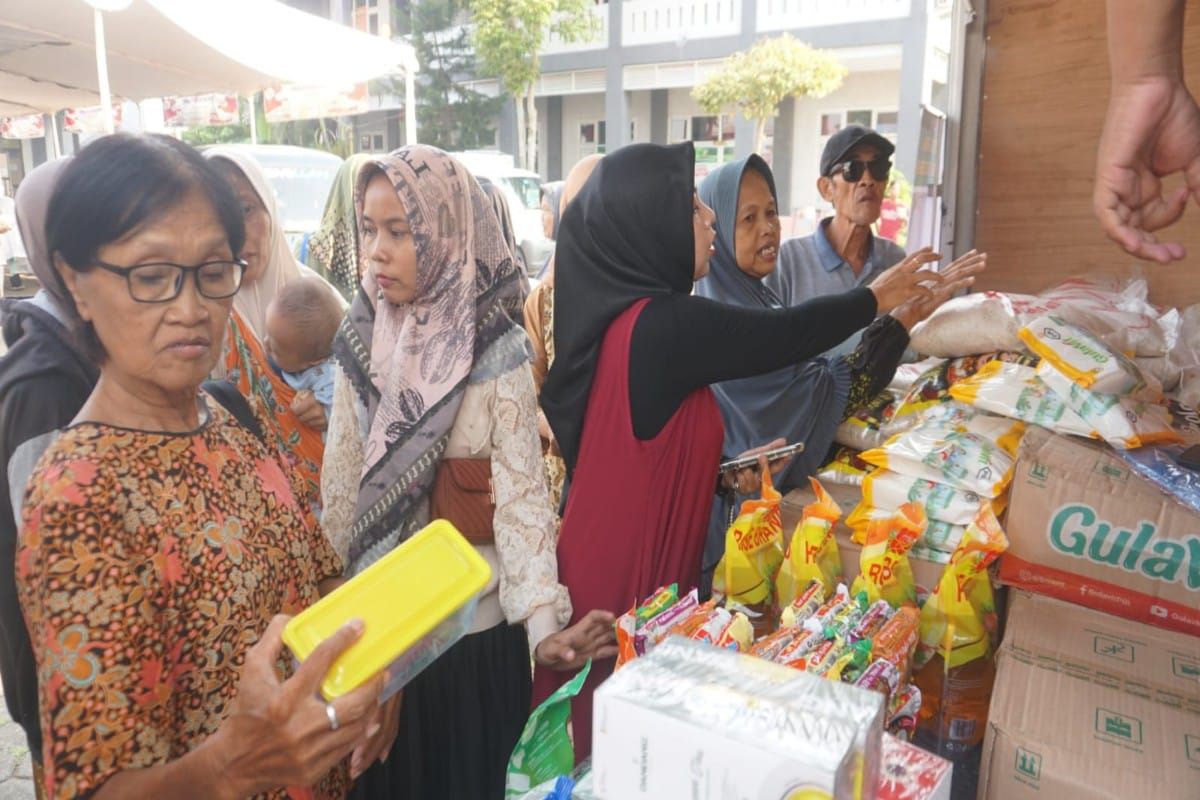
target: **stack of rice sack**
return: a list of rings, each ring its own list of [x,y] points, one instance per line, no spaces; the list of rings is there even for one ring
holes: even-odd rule
[[[869,546],[871,522],[892,517],[905,503],[915,503],[928,521],[921,538],[912,543],[913,554],[937,563],[946,563],[959,544],[967,527],[984,503],[998,516],[1007,503],[1007,490],[1015,468],[1015,457],[1026,426],[1020,421],[996,416],[952,400],[948,389],[944,396],[922,402],[922,408],[903,420],[907,429],[893,435],[880,447],[860,454],[861,460],[877,468],[865,476],[862,484],[863,500],[846,521],[855,542]],[[1002,360],[990,360],[988,364],[1014,365]]]
[[[924,535],[927,523],[921,504],[907,503],[890,516],[872,521],[857,576],[848,588],[833,530],[843,512],[818,481],[812,480],[815,497],[786,541],[768,509],[776,496],[768,484],[764,489],[764,501],[749,501],[730,530],[714,598],[702,604],[694,591],[680,597],[675,586],[664,587],[618,619],[618,668],[675,636],[752,655],[830,679],[871,689],[887,697],[887,729],[900,736],[912,733],[922,705],[920,691],[911,682],[913,661],[924,630],[929,630],[930,646],[937,646],[944,632],[947,604],[933,599],[921,611],[907,552]],[[1007,545],[989,503],[982,503],[967,526],[949,566],[943,584],[952,585],[971,576],[953,577],[963,570],[982,576],[991,560],[966,559],[983,548],[997,556]],[[983,601],[982,614],[992,613],[990,594]],[[754,543],[743,546],[752,530]]]

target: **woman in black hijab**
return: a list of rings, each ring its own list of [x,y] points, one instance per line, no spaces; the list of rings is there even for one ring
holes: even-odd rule
[[[944,281],[934,273],[919,273],[915,262],[891,269],[868,287],[779,310],[737,309],[691,295],[694,281],[706,275],[715,237],[713,211],[700,201],[693,186],[694,154],[691,143],[673,146],[631,145],[605,157],[562,218],[556,255],[555,360],[544,385],[542,404],[572,477],[558,547],[559,577],[579,609],[599,608],[619,613],[663,584],[678,583],[681,594],[697,585],[703,544],[716,484],[724,427],[709,384],[767,372],[810,358],[871,323],[876,315],[908,302],[932,308],[974,279]],[[610,662],[594,664],[585,689],[573,704],[577,759],[591,754],[591,692],[613,669]],[[564,675],[540,669],[535,676],[534,701],[539,703],[563,681]]]

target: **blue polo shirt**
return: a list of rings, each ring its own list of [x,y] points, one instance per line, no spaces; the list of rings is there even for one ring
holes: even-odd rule
[[[793,306],[819,296],[843,293],[869,284],[883,272],[904,259],[906,252],[892,241],[872,235],[869,241],[867,259],[861,272],[857,276],[849,264],[844,261],[828,239],[827,228],[833,218],[825,218],[817,227],[815,232],[809,236],[791,239],[781,243],[777,269],[764,279],[764,283],[776,293],[786,306]],[[859,337],[858,332],[822,355],[829,357],[851,353],[857,344]]]

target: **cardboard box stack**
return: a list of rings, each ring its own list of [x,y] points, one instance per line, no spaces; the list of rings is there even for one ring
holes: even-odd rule
[[[1031,798],[1194,800],[1200,796],[1200,638],[1157,629],[1049,598],[1017,592],[1010,603],[1007,632],[998,656],[998,669],[984,749],[978,800],[1020,800]]]

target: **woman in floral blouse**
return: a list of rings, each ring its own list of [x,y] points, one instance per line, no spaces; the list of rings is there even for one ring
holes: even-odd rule
[[[46,788],[50,797],[343,797],[349,782],[347,755],[367,764],[390,744],[395,728],[378,704],[382,675],[327,705],[315,691],[333,659],[356,639],[362,623],[349,623],[294,672],[280,642],[286,615],[298,612],[336,583],[342,564],[307,514],[273,449],[198,390],[219,356],[221,340],[245,264],[235,259],[245,237],[241,211],[227,184],[195,151],[168,137],[118,134],[89,144],[62,174],[47,215],[48,248],[69,291],[74,319],[102,367],[98,384],[74,421],[44,453],[26,494],[16,570],[18,590],[37,662]]]
[[[479,601],[473,631],[405,687],[398,740],[386,761],[366,773],[356,790],[357,797],[498,800],[504,795],[505,766],[528,715],[531,686],[530,656],[550,668],[578,669],[588,657],[613,651],[611,613],[581,614],[576,626],[562,630],[571,613],[569,598],[556,577],[556,522],[543,477],[527,336],[506,312],[520,299],[520,276],[483,190],[462,164],[432,147],[410,146],[373,160],[361,170],[356,190],[365,268],[362,286],[334,343],[339,369],[322,472],[324,529],[352,572],[360,571],[422,528],[431,518],[430,498],[438,471],[447,459],[473,459],[490,479],[495,511],[481,514],[486,532],[475,544],[496,576]]]

